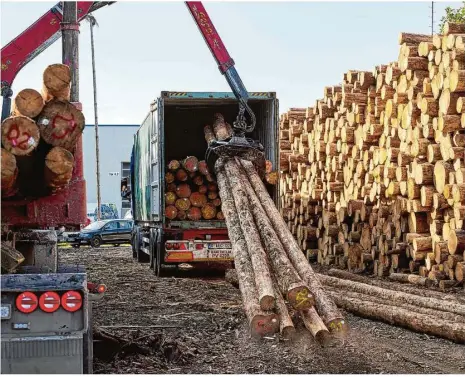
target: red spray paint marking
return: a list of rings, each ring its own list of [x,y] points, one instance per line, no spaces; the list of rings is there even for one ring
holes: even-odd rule
[[[7,135],[7,139],[10,141],[13,146],[18,148],[22,150],[27,150],[29,147],[28,143],[31,136],[28,132],[24,131],[20,136],[19,128],[17,124],[13,124],[12,126],[11,124],[9,131]],[[19,140],[22,136],[26,136],[26,139],[19,141]]]
[[[56,121],[59,119],[63,120],[67,122],[68,122],[68,127],[62,131],[61,135],[55,133],[52,134],[52,138],[57,139],[62,139],[64,138],[75,130],[77,125],[75,121],[74,120],[74,116],[75,115],[71,114],[71,118],[68,119],[62,116],[58,115],[55,116],[52,121],[52,127],[56,129]]]

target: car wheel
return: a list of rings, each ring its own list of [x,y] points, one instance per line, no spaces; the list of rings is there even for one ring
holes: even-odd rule
[[[92,238],[90,243],[93,248],[99,248],[101,245],[101,240],[98,236]]]

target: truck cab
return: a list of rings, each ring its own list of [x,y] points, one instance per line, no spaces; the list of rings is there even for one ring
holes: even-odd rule
[[[221,113],[231,124],[237,115],[238,103],[233,93],[223,92],[170,92],[164,91],[157,100],[152,103],[149,112],[135,135],[131,160],[131,201],[134,224],[132,241],[133,255],[140,262],[148,262],[157,276],[185,267],[224,266],[232,265],[233,260],[232,251],[225,222],[217,220],[169,220],[165,215],[165,177],[167,164],[172,160],[179,160],[187,156],[196,156],[200,161],[204,159],[207,148],[203,130],[206,124],[211,124],[214,113]],[[257,122],[255,129],[248,137],[259,141],[265,148],[265,157],[276,167],[278,163],[278,101],[274,92],[250,92],[249,104],[256,116]],[[277,203],[278,186],[269,186],[269,193]]]

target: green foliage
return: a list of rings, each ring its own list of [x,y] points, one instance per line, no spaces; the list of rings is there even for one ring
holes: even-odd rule
[[[440,25],[440,33],[443,33],[444,26],[446,22],[448,22],[465,23],[465,1],[462,1],[462,5],[460,8],[454,9],[450,7],[446,7],[445,11],[446,15],[441,18]]]

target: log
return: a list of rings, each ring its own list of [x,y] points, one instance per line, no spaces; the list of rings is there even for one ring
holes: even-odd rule
[[[285,340],[293,340],[295,336],[296,331],[294,325],[287,309],[286,304],[283,298],[280,293],[279,287],[275,277],[272,277],[274,290],[276,299],[276,312],[279,317],[280,328],[280,333]]]
[[[465,305],[458,304],[450,302],[446,302],[433,298],[426,298],[407,293],[393,291],[377,287],[362,283],[354,282],[318,274],[318,276],[323,283],[332,287],[346,289],[355,292],[371,295],[395,302],[410,304],[453,313],[461,315],[465,315]]]
[[[47,102],[53,99],[64,101],[70,101],[70,95],[71,73],[68,66],[63,64],[54,64],[48,66],[45,70],[43,74],[43,81],[42,96]]]
[[[329,332],[327,328],[319,316],[317,312],[314,308],[309,309],[301,311],[302,320],[305,326],[319,344],[323,346],[327,346],[333,343]]]
[[[213,129],[215,136],[218,141],[223,141],[233,136],[233,130],[231,126],[225,120],[222,114],[218,113],[217,112],[214,116]]]
[[[1,150],[1,193],[2,197],[6,197],[11,196],[16,192],[15,187],[18,174],[18,170],[15,156],[2,147]]]
[[[1,246],[1,269],[3,272],[10,273],[14,272],[16,269],[25,259],[22,253],[6,243],[2,241]]]
[[[428,315],[414,313],[409,310],[371,302],[335,294],[332,296],[337,305],[357,315],[360,315],[371,319],[382,320],[388,323],[403,326],[413,330],[445,338],[457,342],[461,343],[465,342],[465,324],[441,320],[437,318],[432,318]]]
[[[427,278],[412,274],[398,273],[392,273],[389,275],[389,279],[393,281],[404,283],[410,283],[416,285],[424,286],[429,287],[433,285],[432,281],[427,279]]]
[[[76,144],[84,129],[85,125],[85,119],[83,113],[70,103],[56,100],[52,100],[46,104],[42,112],[38,117],[37,124],[40,130],[40,134],[44,141],[53,146],[59,146],[73,152]]]
[[[71,180],[74,166],[74,158],[71,152],[61,147],[53,147],[45,157],[45,168],[44,172],[45,184],[54,191],[66,187]]]
[[[13,116],[5,119],[2,123],[1,130],[2,131],[1,138],[3,147],[9,152],[17,156],[23,156],[31,154],[32,151],[36,149],[39,143],[40,136],[39,129],[33,120],[25,116]]]
[[[215,141],[216,141],[216,138],[212,128],[210,125],[206,125],[204,128],[204,133],[205,139],[208,145],[209,145]]]
[[[43,97],[40,93],[33,89],[22,89],[16,96],[13,102],[12,111],[12,115],[17,116],[25,116],[30,118],[34,118],[39,115],[43,108],[45,104]]]
[[[234,228],[230,229],[236,229],[240,225],[246,242],[254,273],[260,306],[262,310],[271,310],[275,305],[275,300],[274,291],[272,286],[271,273],[267,260],[266,254],[262,246],[261,242],[247,198],[246,194],[241,185],[239,174],[234,169],[235,165],[235,161],[225,161],[222,159],[218,159],[215,165],[215,171],[217,175],[220,192],[223,201],[222,210],[227,219],[229,212],[225,212],[224,201],[224,194],[228,195],[224,188],[230,187],[236,208],[238,213],[239,223],[234,224]],[[227,174],[227,187],[225,181],[220,185],[220,179],[224,179]],[[225,173],[223,175],[223,168]]]
[[[246,172],[250,182],[275,230],[293,265],[302,279],[308,284],[310,291],[315,296],[315,305],[318,313],[331,333],[343,335],[347,333],[348,329],[348,325],[334,303],[325,292],[317,276],[314,272],[280,214],[264,185],[257,173],[252,163],[241,159],[241,163]]]
[[[465,250],[465,230],[456,229],[454,230],[450,230],[449,234],[448,243],[448,249],[450,254],[453,255],[457,253],[463,253]]]
[[[236,207],[232,190],[229,184],[223,166],[222,161],[218,160],[216,172],[222,199],[222,210],[225,215],[225,219],[232,244],[234,258],[242,300],[247,318],[248,318],[250,331],[253,336],[262,336],[274,334],[278,331],[280,325],[278,316],[271,312],[262,310],[259,298],[263,298],[256,285],[257,279],[248,250],[248,245],[240,224],[240,221]],[[271,294],[271,301],[274,302],[274,298]],[[265,306],[273,307],[269,304]]]

